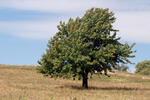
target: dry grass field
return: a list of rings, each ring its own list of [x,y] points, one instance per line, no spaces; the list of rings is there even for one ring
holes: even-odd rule
[[[54,79],[49,77],[45,77],[39,73],[36,72],[36,66],[16,66],[0,65],[0,100],[150,100],[150,77],[148,76],[144,76],[125,73],[120,73],[118,72],[114,74],[111,74],[111,77],[109,78],[105,76],[95,76],[91,79],[89,79],[89,89],[84,91],[81,87],[81,81],[76,80],[74,81],[70,79]]]

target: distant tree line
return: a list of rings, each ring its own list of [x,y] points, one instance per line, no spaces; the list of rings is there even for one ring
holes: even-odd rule
[[[136,66],[136,68],[135,73],[145,75],[150,75],[150,60],[144,60],[146,61],[139,62]]]
[[[119,65],[117,65],[115,70],[123,72],[128,72],[129,68],[127,65],[123,64]]]

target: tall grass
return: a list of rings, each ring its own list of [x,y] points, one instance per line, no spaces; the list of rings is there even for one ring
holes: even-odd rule
[[[45,77],[41,74],[36,72],[36,66],[18,66],[0,65],[0,100],[150,100],[150,81],[149,76],[145,76],[126,73],[122,73],[118,72],[114,74],[111,74],[111,77],[109,78],[103,75],[99,77],[95,74],[92,79],[89,79],[89,89],[85,90],[81,88],[81,81],[76,80],[74,81],[70,79],[54,79],[49,77]]]

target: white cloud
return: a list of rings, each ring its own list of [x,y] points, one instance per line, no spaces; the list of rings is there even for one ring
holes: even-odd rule
[[[0,22],[0,33],[6,33],[21,37],[25,38],[40,39],[44,39],[49,38],[54,34],[55,34],[57,30],[56,25],[57,27],[57,23],[55,22],[50,22],[40,21],[38,22]]]
[[[24,10],[28,10],[43,11],[49,12],[62,13],[76,13],[83,12],[88,9],[92,7],[96,7],[109,8],[115,10],[150,10],[150,6],[149,5],[150,1],[146,0],[128,0],[122,1],[124,0],[0,0],[0,7],[9,8]]]
[[[85,10],[90,8],[93,7],[105,7],[109,6],[107,7],[111,6],[109,4],[111,3],[107,3],[107,0],[1,0],[0,2],[0,6],[2,7],[18,9],[25,10],[30,10],[45,11],[52,12],[63,13],[70,12],[68,13],[74,12],[72,13],[78,12],[78,13]]]
[[[0,34],[3,33],[5,33],[21,37],[25,38],[38,39],[48,39],[54,35],[58,31],[57,28],[57,24],[58,26],[60,21],[65,21],[65,22],[71,17],[67,16],[63,16],[65,17],[58,17],[54,19],[49,20],[35,21],[0,21]]]
[[[122,38],[123,39],[128,41],[139,42],[150,43],[150,38],[149,40],[150,34],[149,35],[150,29],[150,20],[147,19],[150,18],[150,11],[147,10],[150,9],[150,7],[148,4],[149,2],[146,0],[132,0],[134,1],[128,0],[126,1],[116,0],[69,0],[0,0],[0,7],[5,8],[10,8],[22,10],[31,10],[38,11],[53,12],[62,14],[63,18],[58,18],[57,14],[55,19],[52,20],[46,19],[43,21],[39,19],[39,21],[23,21],[23,18],[19,23],[18,21],[10,22],[0,22],[0,30],[1,34],[2,32],[11,34],[27,38],[42,39],[46,39],[50,37],[56,33],[57,31],[57,26],[60,20],[66,21],[70,17],[81,16],[88,9],[92,7],[96,7],[109,8],[114,12],[117,18],[117,22],[114,25],[120,30],[120,34],[119,34]],[[144,13],[143,9],[144,10],[147,9]],[[120,11],[118,12],[116,14],[116,11]],[[64,16],[64,15],[68,15],[69,16]],[[71,16],[74,15],[76,16]]]
[[[135,42],[137,42],[150,43],[150,19],[149,21],[150,16],[150,12],[121,12],[116,14],[117,18],[117,20],[115,24],[115,27],[120,30],[120,34],[119,34],[122,38],[124,40]]]
[[[126,41],[139,42],[146,43],[150,43],[150,38],[149,40],[150,34],[150,19],[149,21],[150,16],[150,12],[119,12],[114,15],[117,17],[116,24],[115,22],[114,27],[120,30],[119,35],[122,39]],[[22,21],[18,22],[14,21],[15,22],[0,22],[0,33],[6,33],[22,37],[26,38],[39,39],[48,39],[54,35],[57,31],[57,25],[58,25],[60,20],[67,21],[69,17],[68,15],[68,17],[58,18],[52,19],[54,20],[38,21]]]

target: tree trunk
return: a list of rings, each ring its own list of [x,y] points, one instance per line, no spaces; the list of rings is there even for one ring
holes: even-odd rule
[[[82,88],[83,88],[87,89],[88,87],[88,74],[86,73],[85,72],[82,76],[83,80],[82,78]]]

